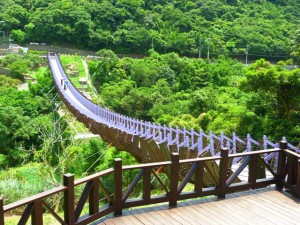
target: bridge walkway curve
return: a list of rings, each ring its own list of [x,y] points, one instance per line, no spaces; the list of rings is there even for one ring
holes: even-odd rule
[[[98,106],[86,98],[73,85],[67,76],[61,64],[58,54],[54,53],[48,53],[48,60],[56,88],[62,100],[70,111],[74,114],[76,118],[86,126],[92,133],[100,135],[103,140],[111,144],[118,150],[125,150],[135,157],[138,162],[143,163],[147,163],[165,161],[170,161],[172,152],[179,152],[180,159],[187,159],[208,156],[220,155],[220,148],[228,148],[231,153],[250,151],[258,149],[278,148],[278,144],[270,142],[265,135],[261,141],[256,141],[248,134],[246,139],[237,137],[233,132],[232,138],[221,133],[219,137],[211,131],[208,135],[202,131],[197,132],[192,129],[191,130],[168,127],[165,125],[159,125],[149,122],[142,121],[113,112],[106,108]],[[206,166],[208,170],[204,177],[204,183],[209,184],[209,180],[217,180],[213,179],[218,170],[218,163],[212,163]],[[265,161],[270,162],[277,159],[275,154],[265,155]],[[182,178],[185,176],[185,172],[189,168],[181,168]],[[299,152],[300,150],[288,143],[289,148]],[[238,158],[232,164],[238,163]],[[171,171],[163,171],[168,174]]]

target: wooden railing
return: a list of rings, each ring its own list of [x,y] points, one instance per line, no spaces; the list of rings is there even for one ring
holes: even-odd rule
[[[53,189],[8,205],[3,206],[3,199],[0,199],[0,225],[4,225],[5,214],[23,207],[19,223],[21,225],[26,224],[30,216],[32,225],[43,225],[43,212],[47,211],[61,224],[71,225],[88,224],[110,213],[117,215],[122,215],[122,209],[132,207],[165,202],[169,202],[170,207],[177,206],[177,201],[192,198],[215,195],[223,199],[227,193],[264,187],[270,185],[275,184],[278,189],[286,188],[297,195],[300,195],[300,170],[299,165],[300,155],[287,149],[287,142],[281,142],[278,149],[264,150],[229,155],[228,149],[222,148],[220,156],[179,160],[179,153],[172,153],[170,161],[129,166],[122,166],[122,159],[115,159],[114,167],[93,175],[74,181],[74,176],[71,174],[64,175],[62,186]],[[51,208],[47,202],[47,198],[57,194],[63,194],[63,216],[60,215]],[[123,190],[123,184],[122,179],[124,172],[133,170],[138,172],[136,176],[127,189]],[[264,155],[278,153],[277,165],[271,166],[264,161]],[[152,195],[151,182],[155,179],[165,192],[159,195]],[[169,170],[168,185],[161,179],[160,175],[156,172],[158,168],[164,168],[164,170]],[[246,167],[248,166],[249,173],[247,182],[242,182],[237,179],[239,175]],[[213,186],[204,186],[203,178],[204,170],[211,176]],[[135,198],[131,197],[135,187],[141,183],[142,185],[142,196]],[[231,172],[231,162],[236,158],[240,158],[240,163],[238,168],[233,172]],[[114,191],[111,193],[109,185],[105,185],[104,178],[111,175]],[[85,185],[78,200],[75,200],[75,189],[81,185]],[[262,177],[260,172],[262,167],[273,175],[270,178]],[[100,196],[103,196],[107,203],[100,208]],[[186,192],[185,187],[192,180],[192,190]],[[211,166],[212,162],[218,165],[217,170],[213,170]],[[83,208],[88,208],[88,213],[82,216]]]

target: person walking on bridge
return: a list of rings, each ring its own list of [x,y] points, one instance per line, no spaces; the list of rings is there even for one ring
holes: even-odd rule
[[[65,80],[64,85],[64,90],[66,90],[69,84],[69,81],[67,80]]]

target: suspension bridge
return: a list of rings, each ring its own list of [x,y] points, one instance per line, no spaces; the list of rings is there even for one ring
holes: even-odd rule
[[[62,66],[58,55],[54,53],[48,53],[49,64],[57,90],[63,101],[68,108],[92,133],[100,135],[103,140],[115,146],[117,150],[124,150],[130,153],[141,163],[157,162],[170,160],[170,153],[174,152],[178,152],[181,159],[187,159],[208,156],[218,156],[220,153],[220,149],[225,147],[229,149],[231,154],[245,152],[249,152],[256,149],[269,149],[278,147],[278,143],[273,143],[265,136],[262,137],[262,141],[254,140],[249,133],[246,138],[240,138],[234,133],[229,137],[222,133],[218,136],[211,131],[207,134],[200,130],[199,132],[192,129],[191,130],[175,128],[171,126],[159,125],[149,122],[143,121],[116,113],[108,109],[95,104],[82,95],[78,89],[73,85],[67,76]],[[267,162],[274,158],[275,154],[265,155],[265,161]],[[300,152],[298,148],[288,143],[288,148]],[[285,136],[281,140],[286,141]],[[232,163],[237,163],[237,159]],[[68,87],[63,86],[67,83]]]

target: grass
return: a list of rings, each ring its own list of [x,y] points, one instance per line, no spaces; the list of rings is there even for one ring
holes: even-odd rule
[[[0,171],[0,193],[4,198],[4,204],[12,203],[26,196],[31,196],[38,193],[42,192],[45,188],[43,184],[43,179],[38,175],[38,171],[41,165],[36,163],[32,163],[20,167],[12,168],[6,171]]]
[[[88,82],[86,86],[84,86],[79,82],[80,77],[81,78],[86,78],[85,68],[84,67],[83,63],[82,59],[83,60],[81,56],[73,55],[60,55],[60,57],[62,65],[66,72],[69,78],[73,84],[76,88],[80,88],[85,87],[92,98],[95,98],[95,94],[92,88]],[[71,65],[75,67],[73,68],[77,68],[78,72],[78,76],[73,76],[67,72],[67,67]]]
[[[79,88],[83,86],[79,83],[79,79],[81,78],[85,78],[86,76],[84,67],[82,62],[82,58],[81,56],[71,55],[60,55],[60,58],[62,65],[66,72],[69,78],[75,87]],[[74,76],[70,75],[66,69],[69,65],[75,66],[73,67],[76,68],[78,72],[78,76]]]
[[[50,214],[47,213],[43,215],[43,224],[46,225],[60,225],[60,223]],[[20,216],[16,215],[12,215],[10,216],[5,216],[5,225],[14,225],[18,224],[19,220],[20,220]],[[27,222],[26,224],[30,224],[30,222]],[[63,219],[63,215],[59,215],[62,217]],[[30,221],[30,217],[29,220]]]
[[[65,116],[66,120],[67,120],[70,127],[73,133],[73,130],[75,134],[82,133],[88,133],[89,131],[85,126],[85,125],[76,119],[71,112],[67,110],[67,108],[63,105],[61,105],[61,107],[62,111],[61,116]]]

